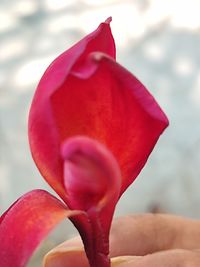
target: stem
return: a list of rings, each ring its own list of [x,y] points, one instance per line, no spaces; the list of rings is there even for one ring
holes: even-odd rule
[[[102,228],[101,222],[97,211],[93,209],[90,209],[87,213],[90,221],[93,234],[93,238],[91,241],[91,245],[90,249],[87,254],[89,262],[91,267],[110,267],[109,250],[109,240],[108,236],[105,236],[105,232]]]

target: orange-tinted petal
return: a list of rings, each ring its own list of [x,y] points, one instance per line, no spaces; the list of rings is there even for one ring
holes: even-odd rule
[[[0,267],[24,267],[37,246],[56,225],[65,218],[79,214],[81,212],[68,210],[66,206],[60,201],[47,192],[42,190],[35,190],[28,193],[23,196],[11,206],[9,210],[2,215],[0,223]]]

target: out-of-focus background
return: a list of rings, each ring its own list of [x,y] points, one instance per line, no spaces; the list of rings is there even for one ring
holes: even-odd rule
[[[200,76],[200,0],[194,0],[72,0],[0,0],[0,209],[1,213],[17,198],[27,191],[36,188],[50,189],[42,179],[31,158],[27,138],[27,116],[33,94],[39,80],[44,71],[54,58],[81,38],[95,29],[100,22],[112,15],[113,21],[111,25],[117,48],[117,60],[137,76],[149,89],[156,98],[169,117],[171,125],[159,141],[142,173],[120,201],[116,214],[138,213],[150,211],[158,211],[178,214],[196,218],[200,218]],[[45,250],[71,236],[75,233],[71,224],[66,222],[57,228],[43,244],[33,258],[29,266],[39,266],[39,259]]]

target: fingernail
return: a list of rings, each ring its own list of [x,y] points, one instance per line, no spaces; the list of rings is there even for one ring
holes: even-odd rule
[[[118,266],[122,266],[126,263],[133,262],[139,259],[140,258],[142,257],[140,256],[118,256],[120,257],[115,257],[111,259],[111,266],[114,267]]]

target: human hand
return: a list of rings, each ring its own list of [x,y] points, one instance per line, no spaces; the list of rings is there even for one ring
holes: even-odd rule
[[[112,267],[161,267],[200,267],[200,221],[178,217],[173,215],[151,214],[145,214],[143,215],[139,215],[122,217],[114,220],[111,230],[110,239],[110,254],[112,265]],[[65,242],[54,249],[47,254],[44,261],[44,267],[89,267],[82,244],[79,238],[76,238]]]

